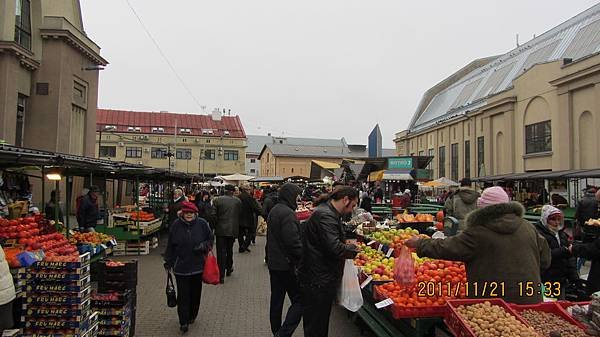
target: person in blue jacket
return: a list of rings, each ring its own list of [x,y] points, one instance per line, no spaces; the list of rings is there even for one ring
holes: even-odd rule
[[[177,308],[181,332],[186,333],[190,324],[194,323],[198,315],[202,289],[202,275],[206,257],[213,244],[214,237],[209,225],[204,219],[198,217],[198,208],[192,202],[182,201],[178,219],[174,221],[169,231],[167,247],[164,256],[164,266],[168,271],[172,271],[176,278],[177,290]]]

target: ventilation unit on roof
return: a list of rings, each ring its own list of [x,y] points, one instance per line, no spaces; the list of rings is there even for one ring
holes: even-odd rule
[[[117,129],[118,128],[114,125],[105,125],[104,128],[105,131],[116,131]]]
[[[130,132],[134,132],[135,130],[135,128],[133,127],[129,127],[126,129]]]
[[[225,136],[229,136],[230,134],[231,133],[227,130],[226,130],[223,132]]]
[[[141,132],[141,127],[134,127],[134,131],[137,132]]]

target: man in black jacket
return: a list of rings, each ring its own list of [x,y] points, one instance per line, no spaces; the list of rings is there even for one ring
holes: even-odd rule
[[[595,189],[590,187],[586,191],[584,195],[581,200],[579,200],[576,207],[576,211],[575,215],[578,225],[581,226],[590,219],[598,219],[598,202],[595,196]]]
[[[358,252],[357,247],[353,244],[346,243],[343,223],[340,219],[345,215],[351,213],[358,202],[359,197],[357,189],[347,186],[342,186],[336,188],[327,201],[319,205],[305,224],[303,232],[303,256],[299,276],[302,289],[303,323],[305,337],[326,337],[328,333],[329,319],[333,302],[335,298],[342,279],[345,260],[354,258]]]
[[[249,247],[251,243],[255,229],[255,218],[262,214],[262,209],[255,199],[249,194],[249,187],[243,186],[240,190],[239,198],[241,202],[241,207],[238,238],[239,250],[240,253],[246,252],[250,252]]]
[[[79,199],[79,204],[76,215],[76,218],[81,232],[93,232],[97,222],[98,218],[99,211],[98,207],[97,194],[99,192],[99,188],[96,186],[91,186],[88,193],[83,196]]]
[[[295,213],[297,205],[296,200],[301,192],[299,187],[291,183],[285,183],[279,191],[279,201],[271,210],[268,219],[267,239],[268,265],[271,285],[270,318],[271,329],[274,335],[282,337],[292,336],[302,317],[301,295],[295,272],[302,257],[302,245],[300,231],[300,225]],[[286,293],[292,302],[282,325],[282,311]]]

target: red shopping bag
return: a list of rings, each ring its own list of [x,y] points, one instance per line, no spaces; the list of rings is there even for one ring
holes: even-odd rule
[[[220,273],[217,260],[210,249],[207,255],[205,262],[204,269],[202,277],[204,283],[216,285],[220,283]]]

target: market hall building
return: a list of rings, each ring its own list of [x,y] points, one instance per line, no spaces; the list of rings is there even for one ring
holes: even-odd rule
[[[600,106],[600,4],[591,8],[528,42],[500,56],[477,60],[460,70],[425,93],[407,129],[396,134],[395,141],[399,155],[428,155],[434,157],[431,167],[435,178],[446,176],[456,181],[465,177],[478,177],[527,172],[600,168]]]
[[[107,61],[100,55],[100,48],[85,33],[79,0],[47,0],[43,1],[13,0],[0,2],[0,139],[11,145],[41,150],[94,157],[95,143],[96,110],[98,97],[98,74],[101,67],[107,65]]]

